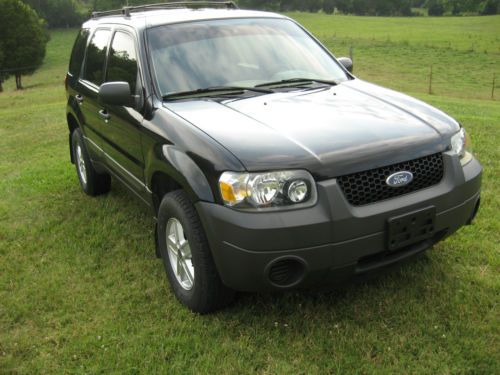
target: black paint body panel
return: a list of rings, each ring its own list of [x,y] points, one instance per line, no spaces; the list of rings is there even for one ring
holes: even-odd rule
[[[319,284],[326,284],[381,268],[420,253],[469,222],[478,209],[482,168],[474,157],[464,168],[450,149],[450,138],[461,129],[457,122],[439,110],[408,96],[359,80],[346,71],[349,80],[336,86],[281,92],[237,100],[192,99],[164,103],[155,90],[148,57],[146,29],[166,22],[162,13],[151,12],[152,17],[107,17],[85,23],[91,34],[98,27],[127,31],[135,36],[144,101],[140,108],[106,106],[98,100],[98,87],[79,78],[78,74],[67,74],[67,114],[70,131],[76,126],[82,128],[95,168],[112,173],[156,213],[155,180],[160,173],[167,176],[188,193],[202,221],[218,271],[224,283],[235,290],[258,291],[285,289],[270,281],[271,266],[281,260],[299,261],[304,275],[289,287],[306,287]],[[223,171],[253,172],[302,168],[309,171],[317,182],[318,202],[310,208],[265,212],[238,211],[224,206],[219,191],[218,182]],[[411,160],[442,152],[445,172],[440,184],[401,196],[358,207],[349,204],[337,182],[336,177]],[[433,234],[388,255],[388,222],[393,218],[429,207],[435,210]],[[283,17],[265,13],[196,10],[197,12],[172,12],[173,22],[187,22],[196,15],[200,20],[222,17]],[[104,110],[111,116],[107,121],[98,113]]]
[[[204,224],[215,261],[222,279],[231,288],[242,291],[262,291],[286,289],[272,284],[267,276],[269,265],[277,260],[292,257],[300,259],[306,266],[306,274],[301,283],[292,287],[307,287],[322,284],[334,284],[354,276],[376,270],[424,251],[443,238],[452,234],[469,221],[479,203],[482,171],[480,164],[474,158],[463,170],[457,157],[446,153],[445,162],[448,173],[439,185],[413,193],[362,207],[351,206],[345,199],[335,179],[318,183],[318,204],[311,208],[283,213],[242,213],[218,205],[200,202],[196,206]],[[436,213],[434,224],[434,234],[432,238],[414,244],[397,252],[390,249],[387,242],[388,221],[395,217],[433,206]]]

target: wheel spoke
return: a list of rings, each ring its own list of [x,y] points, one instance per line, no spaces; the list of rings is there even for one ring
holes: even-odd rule
[[[194,283],[194,278],[187,264],[186,265],[186,260],[183,260],[181,263],[185,275],[188,279],[190,284],[193,285]]]
[[[184,270],[183,262],[181,257],[178,257],[177,260],[177,274],[182,282],[183,281],[183,277],[182,277],[184,273],[185,269]]]
[[[182,240],[180,246],[179,251],[180,251],[184,259],[191,259],[191,250],[189,244],[190,243],[186,240]]]
[[[171,235],[167,237],[167,241],[169,246],[169,250],[174,251],[177,256],[177,243],[175,239],[174,240],[175,236],[173,233],[172,235]],[[174,238],[172,238],[173,236]]]
[[[171,269],[174,274],[177,281],[183,289],[190,290],[193,288],[195,277],[192,259],[191,249],[188,241],[185,237],[183,227],[179,220],[175,218],[171,218],[167,223],[166,234],[166,242]]]

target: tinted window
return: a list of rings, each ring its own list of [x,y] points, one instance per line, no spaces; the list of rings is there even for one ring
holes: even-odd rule
[[[137,59],[134,38],[127,34],[122,32],[116,32],[113,39],[108,64],[106,82],[115,81],[124,81],[129,83],[132,93],[136,93],[138,74]]]
[[[78,35],[75,41],[72,52],[70,61],[69,70],[70,73],[75,76],[79,76],[81,68],[83,61],[85,50],[89,33],[89,29],[82,29]]]
[[[106,55],[108,42],[110,35],[110,30],[97,30],[93,36],[87,50],[86,64],[84,78],[89,81],[94,83],[99,86],[103,83],[103,76],[104,63]]]

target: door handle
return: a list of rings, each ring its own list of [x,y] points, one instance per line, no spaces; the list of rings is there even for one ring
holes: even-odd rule
[[[104,123],[108,123],[111,116],[108,113],[105,109],[103,109],[99,111],[99,114],[101,118],[106,122]]]
[[[77,94],[75,97],[75,98],[80,105],[83,104],[84,98],[81,94]]]

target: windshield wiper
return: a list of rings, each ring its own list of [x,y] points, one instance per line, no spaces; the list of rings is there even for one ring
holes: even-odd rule
[[[334,86],[338,84],[337,82],[330,80],[317,79],[307,78],[292,78],[288,79],[260,84],[255,86],[256,88],[265,87],[283,86],[286,87],[303,86],[308,85],[314,83],[319,83]]]
[[[163,96],[163,100],[171,100],[182,99],[192,97],[197,97],[210,96],[213,94],[220,94],[222,93],[226,95],[228,94],[233,95],[250,91],[265,94],[269,94],[274,92],[273,90],[261,88],[253,87],[224,86],[219,86],[215,87],[211,87],[193,90],[173,93],[169,94]]]

